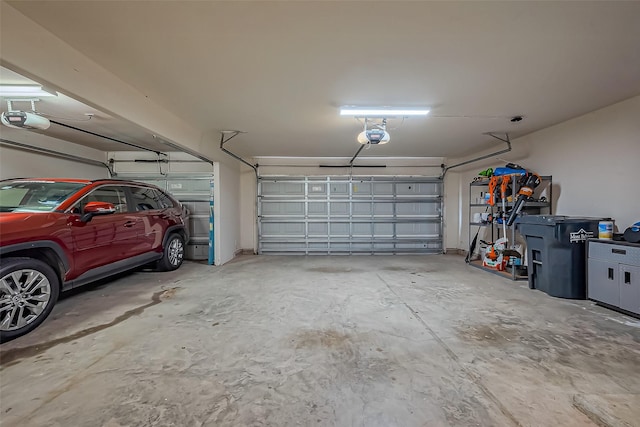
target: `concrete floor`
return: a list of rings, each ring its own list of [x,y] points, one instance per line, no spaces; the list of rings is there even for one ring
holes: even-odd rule
[[[458,256],[303,257],[245,256],[219,268],[190,262],[174,273],[136,272],[63,297],[46,323],[31,334],[3,345],[0,350],[0,418],[2,426],[284,426],[288,425],[387,426],[640,426],[640,321],[584,301],[561,300],[528,289],[525,282],[513,282],[470,267]]]

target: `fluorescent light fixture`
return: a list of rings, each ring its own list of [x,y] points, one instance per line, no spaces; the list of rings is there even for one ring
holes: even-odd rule
[[[0,96],[5,97],[46,97],[57,96],[57,92],[56,94],[55,91],[49,91],[45,90],[39,85],[0,85]]]
[[[383,117],[406,116],[424,116],[429,113],[429,109],[423,108],[403,108],[381,107],[362,107],[346,106],[341,108],[340,115],[345,116],[370,117]]]

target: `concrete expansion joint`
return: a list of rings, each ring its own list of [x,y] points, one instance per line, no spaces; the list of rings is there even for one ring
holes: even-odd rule
[[[598,426],[603,427],[633,427],[632,425],[620,419],[615,415],[590,401],[587,397],[581,394],[575,394],[572,399],[572,406],[585,415]]]
[[[481,391],[489,400],[495,404],[503,415],[516,427],[524,427],[516,418],[503,404],[482,382],[481,378],[464,366],[460,361],[457,355],[435,332],[424,320],[415,309],[414,309],[405,301],[401,297],[380,274],[376,274],[380,280],[412,314],[443,349],[452,360],[457,364],[460,369]]]

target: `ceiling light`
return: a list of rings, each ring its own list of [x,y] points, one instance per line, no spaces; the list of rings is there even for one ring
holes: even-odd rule
[[[44,97],[57,96],[57,93],[54,91],[49,91],[44,89],[39,85],[0,85],[0,96],[5,97]]]
[[[412,116],[424,116],[429,113],[429,109],[423,108],[403,108],[381,107],[364,107],[346,106],[341,108],[340,115],[345,116],[368,117],[377,117]]]

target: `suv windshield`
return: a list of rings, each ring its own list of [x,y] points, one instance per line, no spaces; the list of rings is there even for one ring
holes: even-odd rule
[[[53,211],[65,200],[87,184],[83,183],[69,182],[37,181],[22,181],[10,181],[0,182],[0,212],[48,212]]]

